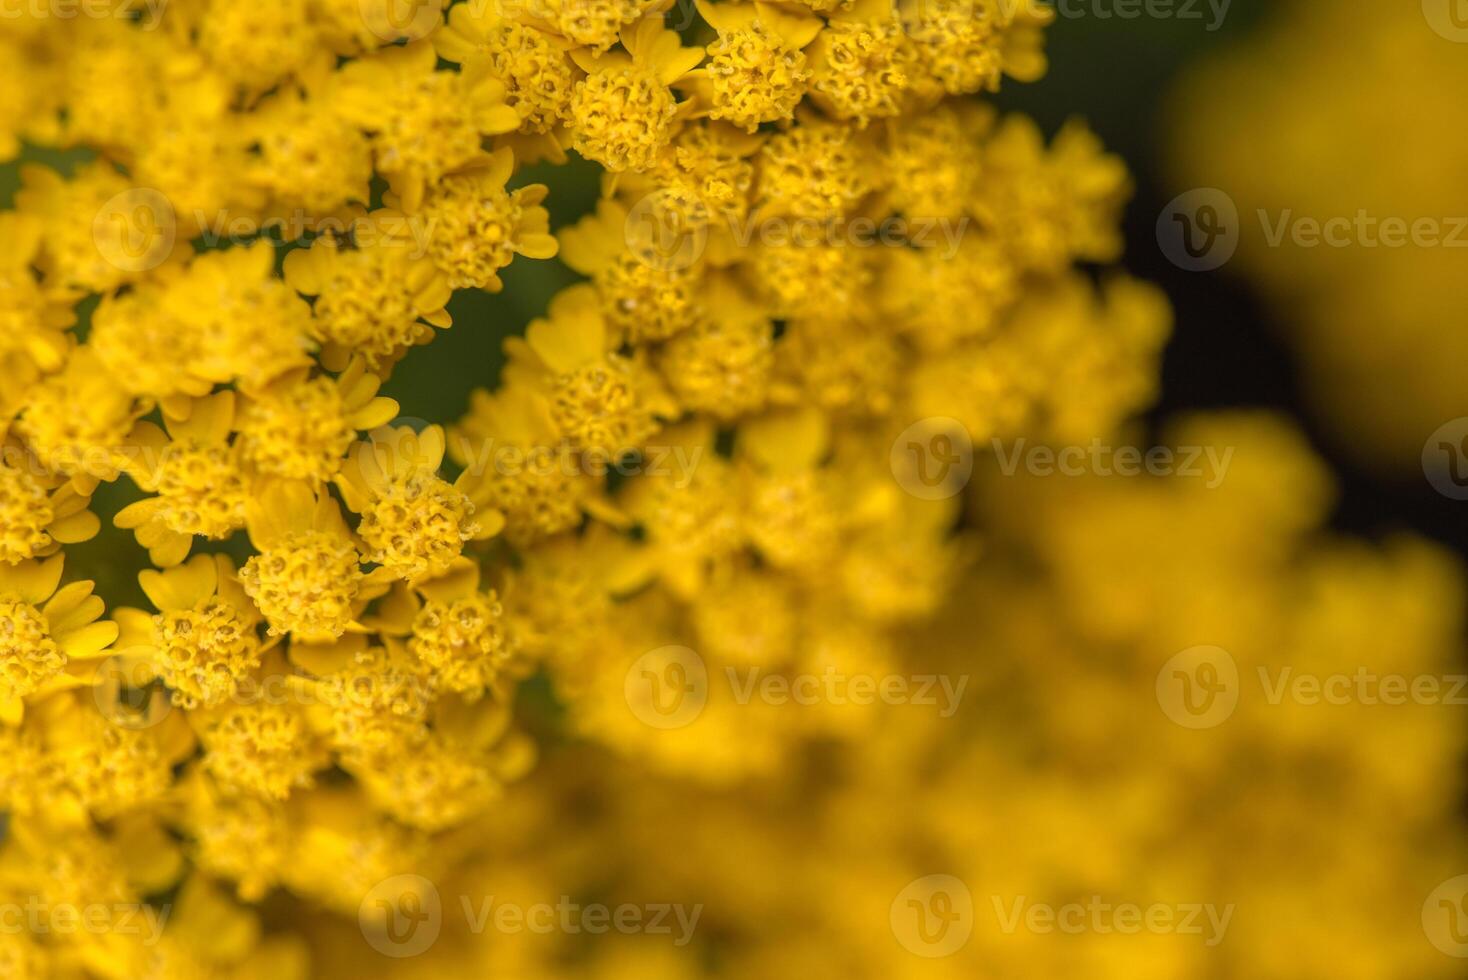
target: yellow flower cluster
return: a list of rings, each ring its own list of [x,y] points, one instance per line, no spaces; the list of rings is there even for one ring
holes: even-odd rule
[[[899,976],[928,963],[893,946],[882,888],[946,833],[956,874],[988,874],[967,811],[1016,828],[1026,841],[991,860],[1045,864],[1050,809],[1087,806],[1084,790],[1027,785],[1012,757],[1025,737],[984,716],[989,742],[835,700],[797,712],[718,683],[688,700],[690,677],[885,677],[909,663],[912,642],[975,562],[980,501],[931,491],[929,449],[951,438],[1082,440],[1112,433],[1151,400],[1171,314],[1157,290],[1111,271],[1098,283],[1077,265],[1115,262],[1127,172],[1078,124],[1046,141],[1035,124],[969,97],[1043,72],[1044,5],[1010,1],[704,3],[681,35],[664,3],[635,0],[398,4],[397,0],[178,0],[165,8],[101,3],[114,16],[58,17],[38,6],[1,35],[0,158],[31,144],[76,151],[67,172],[27,164],[13,208],[0,218],[0,537],[0,790],[9,821],[0,856],[0,899],[10,907],[131,909],[134,926],[0,934],[5,976],[288,978],[385,973],[372,944],[376,888],[404,876],[485,894],[536,902],[543,887],[720,904],[694,949],[450,935],[402,970],[598,976],[793,973]],[[1025,630],[1074,630],[1071,641],[1156,651],[1099,596],[1126,580],[1091,560],[1100,521],[1051,546],[1069,509],[1037,517],[1028,562],[1011,557],[929,661],[968,663],[975,605],[994,627],[993,669],[1042,690],[1047,670],[1083,673],[1095,664],[1026,660]],[[411,425],[381,390],[402,358],[450,325],[455,290],[499,291],[507,265],[557,256],[581,278],[505,346],[506,363],[454,425]],[[1317,515],[1275,511],[1257,474],[1237,513],[1176,501],[1180,529],[1144,526],[1143,535],[1202,535],[1221,549],[1216,579],[1282,616],[1295,589],[1348,605],[1363,586],[1331,563],[1301,574],[1260,523],[1299,536]],[[98,534],[101,486],[150,564],[136,576],[150,609],[107,603],[86,579],[66,581],[66,547]],[[524,182],[523,164],[565,161],[569,150],[606,170],[596,211],[552,233],[544,185]],[[1129,817],[1200,762],[1180,754],[1133,785],[1097,785]],[[1161,562],[1124,597],[1184,616],[1190,575]],[[1118,862],[1063,889],[1131,871],[1150,828],[1118,823],[1116,838],[1081,849]],[[1436,581],[1433,563],[1410,549],[1376,575]],[[1041,747],[1050,766],[1105,736],[1099,720],[1073,744]],[[1289,625],[1318,646],[1307,607]],[[1046,731],[1088,724],[1080,707]],[[1421,614],[1423,644],[1444,631]],[[1024,526],[1023,507],[992,524]]]
[[[1468,37],[1459,5],[1433,0],[1419,5],[1297,0],[1271,11],[1253,34],[1190,72],[1173,96],[1172,176],[1179,187],[1214,187],[1231,196],[1241,224],[1237,262],[1274,304],[1303,365],[1306,389],[1342,450],[1373,467],[1400,473],[1417,471],[1424,444],[1440,425],[1468,414],[1468,401],[1456,367],[1468,357],[1468,335],[1453,322],[1468,295],[1462,271],[1464,248],[1468,248],[1468,198],[1461,177],[1468,154],[1468,134],[1451,122],[1468,75],[1462,44]],[[1419,94],[1408,104],[1374,82],[1391,76],[1394,88]],[[1322,30],[1334,33],[1337,43],[1314,45]],[[1318,166],[1321,160],[1351,160],[1350,166]]]

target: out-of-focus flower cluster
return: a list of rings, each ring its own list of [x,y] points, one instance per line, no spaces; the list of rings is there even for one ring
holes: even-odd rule
[[[1238,261],[1277,306],[1304,367],[1304,381],[1342,448],[1373,467],[1415,471],[1424,442],[1443,422],[1468,415],[1468,401],[1457,368],[1468,356],[1468,336],[1457,323],[1468,292],[1462,272],[1468,240],[1468,198],[1461,176],[1468,161],[1468,135],[1452,121],[1468,76],[1462,43],[1468,34],[1455,3],[1394,4],[1295,0],[1273,6],[1252,37],[1201,64],[1173,94],[1172,175],[1181,186],[1214,186],[1233,197],[1242,225]],[[1384,77],[1416,97],[1405,101],[1372,81]],[[1303,245],[1293,234],[1299,222],[1312,223]],[[1351,166],[1319,165],[1345,159]]]
[[[1465,860],[1461,813],[1464,731],[1455,706],[1271,699],[1257,674],[1460,676],[1464,617],[1462,570],[1438,548],[1407,536],[1375,546],[1323,530],[1334,492],[1324,468],[1289,424],[1265,414],[1235,413],[1180,419],[1162,438],[1166,445],[1227,445],[1238,449],[1229,478],[1213,491],[1192,480],[983,476],[972,493],[989,536],[984,560],[966,568],[938,616],[900,631],[909,669],[969,677],[964,709],[950,717],[909,704],[884,715],[880,734],[807,745],[782,772],[728,788],[676,779],[587,743],[558,752],[493,814],[441,851],[442,932],[430,951],[392,964],[392,977],[433,977],[451,971],[510,976],[676,977],[810,974],[858,977],[1151,978],[1377,978],[1395,973],[1446,980],[1460,971],[1422,932],[1424,898]],[[590,883],[609,906],[650,897],[703,903],[694,941],[680,949],[668,935],[551,936],[499,931],[486,943],[471,930],[485,899],[523,909],[563,894],[566,882]],[[1205,642],[1229,653],[1244,688],[1230,714],[1205,728],[1181,727],[1158,707],[1156,679],[1178,651]],[[945,956],[923,957],[922,921],[898,901],[911,881],[938,871],[965,885],[973,906],[946,913],[967,939]],[[1116,908],[1129,902],[1208,906],[1191,928],[1117,928],[1122,919],[1079,917],[1075,931],[1027,925],[1030,906]],[[343,976],[385,969],[351,921],[323,922],[316,938]],[[475,896],[473,914],[448,905],[462,895]]]

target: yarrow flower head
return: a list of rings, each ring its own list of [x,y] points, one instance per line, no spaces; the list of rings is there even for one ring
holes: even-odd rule
[[[100,619],[104,610],[103,600],[93,594],[94,582],[78,581],[59,587],[64,558],[60,554],[44,560],[32,560],[0,565],[0,721],[14,725],[21,720],[25,697],[81,685],[88,680],[84,667],[104,656],[119,633],[116,623]]]
[[[419,433],[407,426],[374,429],[368,441],[356,443],[335,483],[349,508],[362,517],[356,530],[364,545],[363,556],[408,583],[445,573],[468,541],[485,539],[498,533],[504,525],[504,515],[492,509],[478,513],[463,488],[465,480],[450,484],[437,475],[446,450],[443,428],[431,425]]]

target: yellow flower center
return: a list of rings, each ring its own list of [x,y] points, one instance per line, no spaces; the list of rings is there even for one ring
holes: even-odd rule
[[[379,116],[381,127],[372,137],[378,168],[384,175],[404,171],[420,174],[425,180],[434,181],[480,153],[482,137],[470,114],[464,111],[465,93],[458,73],[431,72],[416,79],[413,85],[396,88],[385,94],[386,104]]]
[[[869,177],[845,126],[809,124],[798,127],[772,137],[762,149],[760,195],[766,205],[777,215],[815,219],[840,217],[870,190]]]
[[[165,524],[173,531],[217,539],[225,538],[244,524],[245,482],[235,457],[226,448],[217,446],[203,447],[172,445],[165,450],[155,474],[157,492],[165,505],[160,512]]]
[[[191,610],[171,610],[154,616],[155,642],[158,648],[163,680],[173,690],[175,702],[186,708],[217,705],[228,699],[239,681],[260,665],[260,644],[252,626],[234,607],[217,597],[211,597]]]
[[[869,118],[895,116],[901,108],[901,97],[909,83],[911,53],[901,27],[895,21],[881,24],[828,23],[819,41],[824,57],[814,74],[813,88],[827,100],[838,117],[854,119],[863,126]]]
[[[773,331],[770,323],[760,318],[732,318],[708,320],[672,339],[661,352],[658,362],[666,379],[685,407],[709,413],[724,419],[731,419],[759,408],[766,399],[770,372],[773,365]]]
[[[592,74],[577,85],[570,104],[576,151],[616,172],[628,170],[641,171],[651,165],[658,151],[668,142],[671,123],[676,111],[674,96],[667,87],[641,69],[629,68]]]
[[[320,642],[339,637],[351,621],[353,614],[352,604],[363,577],[355,548],[351,543],[335,535],[317,531],[309,531],[292,535],[248,560],[239,575],[245,591],[256,603],[266,618],[272,635],[289,632],[301,641]]]
[[[696,268],[644,260],[629,251],[622,254],[596,277],[603,300],[603,309],[610,325],[631,343],[642,344],[665,340],[697,322],[700,305],[697,300],[697,292],[702,279]]]
[[[580,46],[589,47],[600,54],[617,42],[621,26],[639,17],[653,6],[652,0],[562,0],[546,13],[555,30]]]
[[[255,704],[231,706],[221,717],[211,720],[202,736],[206,749],[203,765],[221,782],[268,798],[285,799],[293,787],[310,785],[312,771],[325,761],[316,753],[304,750],[311,743],[301,713],[292,706],[265,699]]]
[[[402,288],[406,272],[403,249],[376,248],[360,250],[341,250],[332,266],[333,277],[315,303],[315,327],[324,338],[363,355],[371,369],[391,362],[402,349],[415,343],[428,328],[420,322],[409,291]]]
[[[367,560],[380,564],[409,581],[440,573],[461,553],[463,544],[477,532],[478,526],[472,519],[473,505],[464,494],[438,477],[419,475],[392,487],[385,494],[374,499],[363,514],[358,531],[368,549]]]
[[[554,383],[551,404],[552,421],[566,437],[580,447],[618,454],[634,449],[656,429],[649,412],[641,406],[627,367],[618,359],[608,358],[560,376]]]
[[[748,531],[751,539],[767,561],[776,567],[812,571],[827,565],[838,545],[840,528],[836,510],[819,475],[812,472],[805,472],[788,478],[769,478],[759,481],[748,503]]]
[[[34,477],[23,469],[0,464],[0,562],[13,563],[28,559],[52,542],[47,530],[55,516],[47,491]]]
[[[380,749],[419,729],[434,694],[432,682],[417,665],[378,647],[359,653],[351,667],[323,679],[320,690],[325,703],[331,708],[336,741],[340,747],[361,751]]]
[[[343,406],[338,386],[327,378],[322,377],[291,387],[284,392],[248,402],[240,415],[240,443],[245,459],[260,471],[284,477],[318,483],[328,480],[339,469],[342,458],[354,438],[354,431],[343,415]]]
[[[582,518],[581,503],[586,494],[588,481],[582,470],[583,463],[575,453],[560,447],[534,447],[525,451],[523,459],[513,467],[508,460],[492,462],[485,474],[481,500],[506,514],[506,537],[518,546],[577,526]]]
[[[511,655],[502,625],[503,610],[496,593],[490,592],[463,597],[448,603],[430,599],[419,612],[413,624],[412,651],[437,672],[441,683],[448,689],[467,692],[479,692],[492,683]]]
[[[502,190],[485,192],[476,177],[446,177],[423,209],[433,231],[428,251],[437,266],[446,272],[451,288],[483,288],[497,282],[496,272],[510,264],[515,255],[516,235],[522,216],[519,196]]]
[[[50,635],[49,625],[44,615],[33,606],[12,595],[0,597],[0,701],[27,696],[61,671],[67,663],[67,658]]]
[[[521,115],[523,130],[531,132],[547,132],[562,120],[571,97],[575,76],[573,63],[543,32],[512,21],[504,21],[495,26],[485,49],[494,73],[507,87],[506,102]]]
[[[1002,38],[993,19],[969,0],[926,0],[914,7],[916,14],[905,21],[904,28],[918,49],[917,66],[950,94],[956,95],[997,88],[1002,73],[1003,63]]]
[[[316,39],[308,20],[306,5],[302,0],[275,0],[245,5],[222,0],[209,3],[199,31],[199,45],[210,57],[213,66],[232,80],[263,90],[304,62],[310,54]]]
[[[803,52],[790,46],[782,37],[755,20],[749,27],[723,34],[707,49],[709,60],[706,66],[714,94],[713,118],[724,119],[752,133],[761,123],[789,119],[802,98],[811,75]]]

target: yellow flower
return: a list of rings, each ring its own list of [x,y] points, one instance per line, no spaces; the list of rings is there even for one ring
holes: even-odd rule
[[[395,745],[382,752],[355,755],[343,765],[360,783],[371,801],[381,810],[406,825],[429,832],[441,831],[461,824],[490,808],[504,793],[492,760],[479,757],[483,754],[440,736],[436,730],[427,732],[408,745]]]
[[[721,278],[707,284],[707,312],[694,327],[673,337],[659,351],[655,362],[673,395],[685,409],[702,412],[725,422],[759,410],[767,400],[774,361],[774,325],[757,304],[749,303],[740,290]]]
[[[334,639],[351,626],[370,596],[355,542],[343,519],[337,502],[323,489],[319,494],[303,483],[272,480],[254,489],[244,509],[251,542],[259,553],[248,559],[238,574],[245,593],[254,600],[265,617],[270,635],[285,633],[306,642],[322,642]]]
[[[247,5],[231,3],[226,0],[207,0],[199,14],[197,45],[219,72],[251,93],[265,92],[306,62],[317,40],[311,24],[310,0],[273,0]]]
[[[731,561],[745,543],[741,519],[741,501],[733,466],[715,451],[713,426],[707,422],[689,422],[663,430],[658,439],[667,447],[673,465],[663,464],[667,472],[640,474],[623,485],[617,497],[618,504],[642,529],[644,541],[622,561],[628,582],[643,582],[656,578],[677,596],[690,600],[701,592],[708,577]]]
[[[238,448],[230,442],[235,418],[235,393],[223,390],[205,398],[184,402],[163,413],[166,431],[147,421],[139,422],[129,438],[127,471],[141,489],[155,495],[129,505],[115,514],[114,523],[121,528],[134,529],[139,544],[148,549],[151,560],[161,568],[179,564],[188,553],[195,535],[217,540],[226,538],[244,525],[246,486]]]
[[[278,882],[289,852],[289,832],[286,809],[277,802],[246,794],[224,793],[209,777],[195,770],[179,782],[180,797],[185,801],[185,812],[180,822],[192,841],[191,855],[197,867],[217,877],[236,882],[237,895],[244,901],[257,902]]]
[[[579,153],[615,172],[645,170],[673,136],[673,125],[681,110],[669,86],[682,83],[703,58],[703,48],[683,48],[678,34],[663,27],[661,18],[651,17],[622,32],[621,40],[626,51],[595,55],[583,50],[572,51],[572,58],[588,74],[574,89],[570,112],[573,144]],[[689,103],[682,104],[686,115]]]
[[[696,323],[702,306],[699,300],[700,275],[697,266],[659,261],[657,253],[647,251],[645,247],[655,247],[658,242],[645,242],[627,207],[615,199],[605,198],[599,202],[596,211],[560,232],[561,260],[574,270],[593,278],[602,313],[614,334],[636,345],[666,339]]]
[[[534,15],[529,20],[558,36],[573,48],[587,48],[598,55],[615,44],[628,26],[634,23],[662,22],[661,14],[672,5],[670,0],[546,0],[532,8]]]
[[[544,538],[579,527],[587,510],[605,518],[612,516],[600,496],[600,469],[595,461],[585,460],[560,435],[549,417],[545,403],[526,387],[513,385],[492,394],[482,389],[472,392],[470,409],[449,440],[449,454],[464,468],[467,492],[477,508],[490,508],[505,514],[505,538],[520,548]]]
[[[543,184],[531,184],[509,192],[504,187],[514,171],[512,150],[503,147],[481,164],[445,177],[427,196],[419,213],[406,221],[426,223],[429,235],[428,253],[453,289],[477,288],[499,293],[503,286],[497,272],[510,264],[516,254],[538,259],[553,258],[559,249],[556,239],[549,234],[549,214],[540,204],[549,189]],[[393,212],[384,212],[379,220],[392,221]]]
[[[399,585],[392,599],[383,603],[373,624],[385,633],[406,637],[407,648],[433,675],[436,688],[460,693],[475,701],[509,676],[517,648],[507,631],[504,610],[495,588],[480,589],[481,572],[477,561],[461,556],[439,575],[418,582],[410,589]]]
[[[561,125],[567,117],[576,69],[560,39],[532,25],[502,16],[496,3],[457,4],[450,10],[447,26],[433,35],[434,46],[441,59],[465,65],[485,61],[494,77],[506,86],[506,103],[518,111],[522,130],[544,134]],[[617,25],[612,28],[614,39]]]
[[[40,561],[32,560],[0,565],[0,720],[12,725],[21,722],[24,698],[85,684],[88,665],[102,657],[118,635],[117,623],[99,619],[105,610],[102,599],[92,594],[92,581],[76,581],[58,589],[64,561],[62,554]]]
[[[78,348],[62,370],[30,388],[26,407],[16,424],[16,431],[28,444],[46,469],[68,475],[79,492],[89,494],[99,481],[115,479],[124,460],[128,436],[135,422],[151,406],[137,400],[116,381],[89,348]]]
[[[808,115],[796,126],[772,135],[763,145],[759,158],[758,201],[768,216],[814,219],[838,219],[856,206],[874,187],[871,148],[865,139],[845,125]]]
[[[831,14],[810,48],[812,102],[839,119],[851,119],[863,128],[872,119],[894,116],[903,108],[904,97],[911,83],[914,55],[909,38],[897,17],[891,0],[856,0],[849,6]]]
[[[890,208],[912,219],[951,218],[956,220],[970,211],[984,182],[981,140],[991,132],[996,113],[990,106],[974,103],[942,104],[918,116],[905,115],[887,130],[880,163],[886,176],[884,189]]]
[[[885,287],[880,290],[880,303],[894,332],[901,333],[926,352],[942,351],[961,341],[994,333],[1021,293],[1022,281],[1003,243],[975,227],[967,229],[951,253],[944,243],[921,249],[891,249],[881,274]]]
[[[1132,187],[1125,167],[1119,158],[1105,153],[1098,138],[1079,122],[1067,123],[1056,135],[1047,151],[1039,126],[1026,117],[1007,116],[985,144],[978,213],[998,232],[1017,265],[1053,274],[1076,260],[1110,262],[1120,255],[1119,215]]]
[[[263,647],[256,631],[260,616],[235,576],[233,563],[225,555],[196,555],[186,563],[165,571],[145,570],[139,574],[139,585],[158,610],[155,615],[133,608],[117,609],[115,616],[123,632],[117,644],[120,652],[147,659],[159,677],[171,690],[174,703],[189,709],[223,704],[234,696],[238,685],[260,668]]]
[[[340,216],[349,204],[365,205],[370,199],[369,183],[373,172],[371,145],[361,129],[342,116],[327,96],[332,59],[318,57],[304,69],[295,84],[286,84],[266,99],[248,116],[247,125],[259,151],[258,164],[250,169],[248,179],[268,191],[277,208],[303,208],[309,217]]]
[[[291,663],[311,676],[289,678],[289,683],[313,704],[324,708],[333,747],[348,756],[400,748],[422,735],[436,691],[433,674],[397,643],[369,646],[366,635],[348,633],[330,644],[305,644],[293,640],[288,652]]]
[[[914,86],[926,96],[957,95],[981,91],[996,91],[1004,74],[1023,82],[1035,81],[1046,71],[1042,28],[1055,19],[1054,7],[1028,0],[898,0],[898,14],[917,55],[911,66]]]
[[[576,448],[614,458],[638,448],[656,429],[655,415],[669,415],[673,408],[650,372],[638,362],[615,352],[594,290],[584,285],[564,290],[551,302],[547,317],[531,322],[523,339],[510,337],[504,345],[509,358],[504,374],[506,385],[525,384],[535,391],[545,404],[548,415],[560,435]]]
[[[795,108],[804,97],[812,74],[803,51],[823,28],[820,18],[765,3],[697,2],[699,13],[718,33],[718,39],[708,47],[708,62],[700,71],[699,95],[709,103],[708,113],[752,133],[763,123],[792,120]]]
[[[771,392],[771,402],[784,403],[804,399],[833,414],[848,413],[859,416],[883,416],[893,408],[901,384],[904,364],[903,351],[889,323],[875,323],[868,318],[815,316],[790,321],[775,348],[775,379]]]
[[[750,193],[756,177],[752,157],[764,143],[764,136],[741,132],[729,124],[702,120],[685,125],[644,174],[623,174],[615,180],[618,196],[638,210],[639,221],[652,220],[661,233],[693,237],[691,248],[700,245],[697,237],[706,227],[710,235],[730,236],[744,220],[750,206]],[[702,256],[680,252],[680,240],[643,242],[644,229],[631,227],[624,218],[623,238],[647,267],[694,265]],[[657,246],[659,251],[645,252],[649,245]],[[716,248],[723,243],[709,242],[707,247]]]
[[[45,222],[32,216],[10,212],[0,213],[0,238],[9,243],[7,253],[0,261],[0,371],[1,399],[7,401],[22,388],[22,381],[38,372],[50,372],[62,367],[72,341],[65,331],[77,320],[65,299],[41,287],[33,268],[38,263]],[[0,400],[0,411],[5,410],[4,402]]]
[[[307,364],[313,322],[308,304],[274,274],[275,251],[269,242],[258,241],[248,246],[206,253],[194,258],[185,270],[148,281],[119,296],[105,299],[96,312],[89,346],[132,391],[162,397],[181,393],[197,397],[208,393],[212,384],[236,383],[246,391],[259,388],[283,373]]]
[[[472,162],[479,155],[483,136],[515,131],[521,119],[516,111],[505,103],[505,87],[484,65],[470,64],[459,73],[435,71],[435,49],[425,41],[369,55],[342,68],[332,92],[333,102],[344,116],[369,132],[378,171],[389,180],[407,212],[417,212],[427,186]]]
[[[823,414],[808,409],[773,413],[747,422],[740,428],[736,448],[739,460],[744,499],[743,513],[745,534],[762,558],[773,567],[810,574],[824,573],[837,553],[846,522],[833,487],[821,465],[829,450],[829,426]]]
[[[314,771],[328,766],[329,758],[324,744],[313,735],[304,708],[288,696],[272,695],[192,712],[188,717],[204,750],[201,766],[223,787],[272,800],[285,800],[294,789],[312,786]]]
[[[307,482],[314,486],[328,481],[339,471],[343,458],[359,431],[371,430],[388,422],[399,412],[397,401],[377,394],[382,380],[366,369],[364,360],[355,357],[338,377],[320,374],[312,378],[308,369],[292,370],[242,401],[237,419],[242,460],[260,474]]]
[[[89,540],[100,530],[100,521],[88,508],[90,496],[78,491],[72,482],[45,470],[39,459],[16,440],[0,440],[0,563],[14,563],[28,559],[47,556],[59,550],[62,545]]]
[[[348,508],[362,516],[357,531],[365,547],[364,558],[380,565],[404,581],[413,582],[445,572],[468,541],[488,538],[501,531],[505,519],[499,511],[489,510],[478,514],[463,488],[464,476],[452,486],[437,475],[445,452],[444,432],[440,426],[429,426],[420,433],[407,426],[383,427],[372,431],[369,441],[356,443],[335,482]]]
[[[445,307],[452,291],[429,257],[417,255],[408,243],[386,238],[358,248],[349,248],[330,238],[318,238],[309,249],[294,250],[285,258],[284,271],[286,283],[304,295],[315,297],[312,332],[324,342],[323,363],[328,367],[343,368],[353,354],[361,356],[370,370],[390,368],[411,346],[428,342],[433,334],[428,324],[443,329],[453,322]]]

